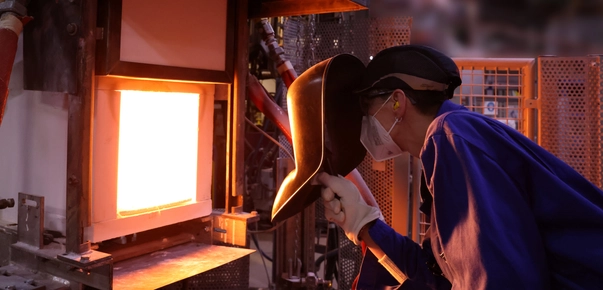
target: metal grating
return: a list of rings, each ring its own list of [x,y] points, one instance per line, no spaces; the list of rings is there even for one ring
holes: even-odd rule
[[[193,290],[205,290],[236,289],[245,290],[249,289],[249,277],[250,257],[247,256],[229,263],[222,266],[199,275],[188,279],[186,289]]]
[[[223,290],[249,290],[249,276],[250,258],[248,254],[247,256],[233,261],[216,268],[192,277],[166,286],[161,288],[163,290]]]
[[[538,62],[540,113],[540,145],[564,161],[597,186],[601,187],[602,161],[601,147],[602,139],[602,113],[601,70],[599,57],[594,56],[590,57],[539,57]]]
[[[371,56],[384,49],[389,47],[410,44],[410,36],[412,21],[412,17],[383,17],[385,18],[371,19],[369,26],[369,52]]]
[[[396,45],[409,44],[410,38],[411,17],[396,17],[374,18],[363,17],[359,14],[347,19],[339,19],[335,21],[321,22],[315,18],[307,16],[299,17],[291,17],[284,23],[283,46],[286,55],[299,75],[314,64],[325,59],[332,57],[338,54],[346,53],[354,55],[366,64],[370,61],[370,57],[381,50]]]
[[[357,246],[348,239],[346,238],[345,234],[341,228],[337,227],[339,239],[339,256],[338,260],[339,264],[338,270],[339,280],[337,281],[338,285],[337,289],[352,289],[352,284],[360,270],[362,258],[362,252],[361,247]]]
[[[361,164],[356,168],[361,174],[367,185],[375,197],[386,223],[392,226],[392,193],[394,185],[394,161],[392,160],[385,161],[385,170],[377,170],[373,169],[373,163],[375,162],[368,153]]]
[[[463,83],[455,92],[453,101],[463,105],[470,110],[490,117],[508,125],[524,134],[527,134],[524,118],[524,102],[523,98],[524,94],[524,72],[522,67],[504,67],[488,66],[459,66]]]

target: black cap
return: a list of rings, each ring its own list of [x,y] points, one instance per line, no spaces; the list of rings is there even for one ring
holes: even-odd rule
[[[375,89],[394,89],[405,88],[417,90],[443,91],[448,98],[452,98],[454,91],[462,82],[460,76],[459,71],[457,66],[451,58],[431,47],[418,45],[403,45],[385,49],[378,53],[368,65],[360,89],[357,93],[363,93]]]

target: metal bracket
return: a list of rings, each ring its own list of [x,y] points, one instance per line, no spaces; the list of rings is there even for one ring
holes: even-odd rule
[[[18,195],[19,203],[18,212],[18,240],[32,246],[39,248],[43,248],[44,215],[44,197],[31,195],[19,192]]]
[[[79,254],[74,252],[57,255],[57,260],[65,263],[71,266],[84,270],[90,270],[97,267],[112,263],[112,255],[94,250],[90,250]]]
[[[539,105],[539,100],[535,99],[527,99],[529,100],[525,100],[525,107],[527,108],[534,109],[538,109]]]
[[[18,242],[11,246],[11,263],[18,264],[39,272],[55,275],[68,280],[74,281],[101,289],[110,289],[112,277],[112,263],[113,259],[110,254],[92,250],[89,243],[83,244],[79,248],[80,253],[63,253],[65,248],[55,248],[59,245],[53,243],[43,249],[44,214],[44,197],[31,195],[23,193],[18,193],[18,222],[17,226]]]
[[[248,247],[247,226],[250,223],[259,221],[259,216],[257,212],[247,213],[238,213],[228,214],[218,211],[214,211],[212,215],[214,219],[213,224],[213,240],[214,244],[226,244],[244,247]]]
[[[5,12],[11,12],[16,14],[19,16],[27,16],[27,8],[22,4],[18,1],[10,0],[6,0],[8,1],[0,2],[0,14],[1,14]]]

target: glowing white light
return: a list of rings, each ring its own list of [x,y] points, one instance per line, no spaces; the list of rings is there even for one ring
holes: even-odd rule
[[[197,181],[198,124],[199,116],[199,94],[137,91],[121,91],[120,109],[117,196],[117,210],[120,215],[132,215],[196,201]]]

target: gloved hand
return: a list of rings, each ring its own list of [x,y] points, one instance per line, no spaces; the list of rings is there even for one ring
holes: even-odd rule
[[[359,243],[358,234],[362,227],[370,222],[380,218],[382,216],[379,209],[366,204],[355,185],[350,181],[341,176],[333,176],[326,173],[320,173],[317,178],[319,182],[325,186],[322,190],[321,194],[325,208],[325,217],[330,221],[334,222],[342,228],[348,238],[357,245],[361,244]],[[335,195],[339,196],[338,200]]]

